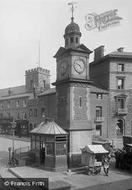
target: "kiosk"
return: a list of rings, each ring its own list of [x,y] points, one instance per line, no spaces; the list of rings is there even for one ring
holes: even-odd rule
[[[31,151],[34,152],[35,156],[35,162],[43,168],[46,169],[54,171],[60,171],[67,170],[67,136],[68,136],[67,132],[55,123],[54,121],[50,122],[47,121],[46,123],[44,122],[41,123],[35,128],[31,131],[30,130],[31,140]]]

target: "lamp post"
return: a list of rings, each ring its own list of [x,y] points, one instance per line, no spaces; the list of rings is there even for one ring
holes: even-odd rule
[[[12,138],[12,156],[14,156],[14,136],[16,124],[16,123],[13,119],[13,122],[11,122],[12,126],[12,133],[13,131]]]
[[[8,147],[9,155],[9,162],[8,162],[10,166],[11,162],[11,147]]]

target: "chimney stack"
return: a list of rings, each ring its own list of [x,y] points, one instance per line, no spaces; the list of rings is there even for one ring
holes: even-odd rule
[[[124,51],[124,47],[121,47],[116,50],[119,52],[123,52]]]
[[[101,46],[97,47],[99,48],[94,49],[94,61],[96,61],[100,59],[104,56],[104,46],[103,45]]]

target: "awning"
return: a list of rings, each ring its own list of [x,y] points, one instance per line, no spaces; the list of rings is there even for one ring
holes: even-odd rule
[[[101,145],[89,145],[85,146],[82,150],[82,152],[87,152],[95,154],[99,154],[110,153]]]

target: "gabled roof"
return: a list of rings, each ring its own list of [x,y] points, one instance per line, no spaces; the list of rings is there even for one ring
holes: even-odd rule
[[[56,54],[55,53],[54,57],[57,58],[63,55],[64,54],[72,51],[85,53],[89,54],[93,52],[84,45],[85,44],[81,44],[75,48],[68,48],[60,47]]]
[[[30,132],[30,133],[35,134],[39,134],[54,135],[65,135],[68,133],[63,129],[58,125],[58,124],[53,121],[51,122],[46,122],[48,123],[43,122],[41,123],[35,128],[31,131]]]

